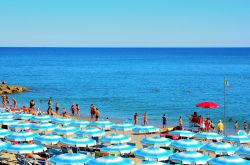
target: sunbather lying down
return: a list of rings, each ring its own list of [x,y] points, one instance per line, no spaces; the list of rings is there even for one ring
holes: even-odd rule
[[[36,160],[38,160],[47,161],[47,158],[42,157],[37,154],[31,153],[29,153],[25,155],[26,158],[30,158]]]

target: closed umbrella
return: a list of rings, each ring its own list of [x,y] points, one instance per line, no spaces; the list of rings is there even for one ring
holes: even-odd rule
[[[136,151],[134,152],[135,156],[145,160],[162,161],[168,160],[171,155],[173,154],[172,151],[163,149],[161,148],[149,147],[147,148],[143,148]]]
[[[104,156],[106,157],[102,157],[95,159],[93,159],[87,162],[89,163],[86,164],[91,165],[131,165],[135,163],[132,160],[125,158],[113,156]]]
[[[214,158],[208,161],[208,164],[211,165],[249,165],[250,163],[250,161],[243,159],[236,155],[231,155],[233,156],[226,156]]]
[[[173,154],[170,158],[170,161],[175,163],[186,164],[192,164],[190,165],[197,164],[207,164],[207,162],[210,158],[209,156],[202,154],[198,152],[193,152],[189,151],[187,152],[181,152]]]
[[[84,154],[74,153],[67,153],[65,154],[57,155],[52,157],[48,160],[49,162],[50,163],[54,165],[78,165],[82,164],[83,165],[87,163],[89,161],[95,158],[92,157]]]
[[[132,140],[131,139],[129,136],[128,136],[120,134],[117,134],[113,133],[115,134],[110,134],[102,137],[100,140],[100,141],[104,143],[117,144],[122,143],[126,143]]]
[[[227,143],[220,142],[217,142],[213,143],[207,144],[202,147],[202,150],[209,152],[209,153],[213,153],[219,155],[233,155],[235,153],[236,149],[236,147],[234,147],[234,146]]]
[[[170,145],[172,141],[171,139],[161,137],[157,136],[153,137],[147,137],[142,139],[141,142],[143,144],[147,146],[162,147],[166,147]]]
[[[200,150],[200,149],[204,144],[200,142],[195,140],[185,139],[180,139],[182,140],[177,140],[172,142],[171,145],[173,148],[183,151],[196,151]]]
[[[63,144],[64,144],[76,147],[87,147],[96,145],[96,141],[92,139],[88,138],[75,137],[73,138],[64,138],[59,141]]]

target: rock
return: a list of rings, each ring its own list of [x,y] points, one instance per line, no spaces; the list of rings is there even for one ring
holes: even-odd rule
[[[24,92],[29,90],[30,89],[17,85],[10,85],[5,83],[3,84],[4,83],[0,84],[0,95],[3,94],[10,94]]]

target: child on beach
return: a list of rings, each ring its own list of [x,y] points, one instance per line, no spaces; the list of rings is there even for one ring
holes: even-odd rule
[[[148,121],[147,117],[147,113],[145,111],[143,118],[144,125],[147,125]]]
[[[218,134],[223,135],[224,126],[221,120],[219,120],[218,125]]]
[[[138,122],[138,115],[137,111],[134,115],[134,124],[136,125]]]
[[[162,117],[162,118],[163,127],[161,128],[166,129],[167,119],[166,115],[165,113]]]

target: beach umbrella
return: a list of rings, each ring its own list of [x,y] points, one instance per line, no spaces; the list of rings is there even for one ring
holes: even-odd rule
[[[1,129],[0,127],[0,138],[5,138],[5,136],[7,136],[13,133],[12,131],[5,129]]]
[[[135,152],[137,150],[136,146],[134,146],[126,144],[116,144],[112,145],[104,147],[101,148],[101,152],[113,154],[127,154]]]
[[[138,150],[134,152],[135,156],[145,160],[162,161],[168,160],[171,155],[173,154],[172,151],[163,149],[161,148],[151,147],[146,148],[138,149]]]
[[[183,151],[196,151],[200,150],[200,149],[204,144],[200,142],[195,140],[185,139],[180,139],[182,140],[177,140],[172,142],[171,145],[173,148]]]
[[[249,165],[250,163],[250,161],[243,159],[236,155],[231,155],[233,156],[226,156],[214,158],[208,161],[208,164],[211,165],[237,165],[235,164],[240,165]]]
[[[0,118],[6,118],[4,119],[9,118],[14,118],[15,115],[12,113],[7,112],[4,112],[0,113]]]
[[[8,127],[12,130],[13,130],[17,131],[31,129],[29,128],[33,125],[31,123],[25,122],[17,122],[19,123],[12,124]]]
[[[17,119],[28,120],[32,118],[34,116],[31,114],[16,114],[14,118]]]
[[[88,127],[87,126],[91,123],[88,121],[76,120],[72,120],[69,125],[72,126],[82,128]]]
[[[154,133],[159,131],[159,128],[152,126],[135,126],[137,127],[133,128],[133,132],[140,134],[141,133]]]
[[[40,123],[38,124],[33,124],[31,127],[32,130],[39,131],[39,132],[52,131],[60,126],[58,126],[58,125],[50,123]]]
[[[202,102],[198,104],[196,104],[197,107],[206,108],[219,108],[219,104],[212,102]]]
[[[53,130],[53,132],[59,135],[71,135],[79,131],[79,128],[68,126],[63,126],[65,127],[60,127]]]
[[[105,135],[105,131],[102,130],[97,128],[87,128],[85,129],[77,132],[75,133],[79,136],[88,137],[97,137]]]
[[[202,154],[198,152],[194,152],[188,151],[186,152],[182,152],[176,153],[171,156],[170,155],[170,160],[175,163],[186,164],[207,164],[207,162],[210,158],[209,156]]]
[[[104,156],[106,157],[102,157],[95,159],[93,159],[87,162],[88,165],[131,165],[135,163],[132,160],[125,158],[113,156]]]
[[[11,141],[29,141],[34,139],[34,138],[39,136],[40,135],[32,132],[27,132],[23,131],[21,132],[14,132],[11,134],[7,136],[6,135],[6,139],[7,139]]]
[[[195,137],[197,139],[214,140],[222,140],[223,138],[223,136],[218,134],[219,133],[209,132],[204,132],[202,133],[195,134],[194,138]]]
[[[3,125],[9,125],[18,123],[18,121],[10,118],[0,118],[0,124]]]
[[[117,144],[122,143],[126,143],[132,140],[131,139],[129,136],[128,136],[120,134],[112,133],[114,134],[111,134],[104,136],[99,140],[104,143]]]
[[[214,142],[216,143],[211,143],[207,144],[202,147],[202,150],[206,151],[210,153],[213,153],[219,155],[233,155],[235,153],[236,149],[236,147],[234,147],[234,146],[227,143],[219,142]]]
[[[250,137],[246,135],[236,134],[232,135],[231,135],[224,137],[224,139],[222,140],[226,141],[238,143],[242,143],[240,144],[245,143],[250,143]]]
[[[124,131],[129,131],[133,129],[134,128],[136,127],[132,124],[126,123],[123,124],[117,124],[112,126],[111,128],[115,130]]]
[[[160,162],[154,161],[142,161],[142,162],[135,165],[170,165],[167,163]]]
[[[183,130],[177,130],[169,132],[169,134],[182,137],[186,137],[189,138],[194,136],[196,134],[194,133],[189,131]]]
[[[162,147],[166,147],[170,145],[172,141],[172,140],[167,138],[156,136],[152,137],[147,137],[142,139],[141,142],[143,144],[147,146]]]
[[[237,150],[236,153],[243,157],[245,157],[250,158],[250,146],[244,146],[246,147],[242,147]]]
[[[54,165],[81,165],[79,164],[83,165],[85,164],[90,160],[95,159],[92,157],[84,154],[74,153],[68,153],[64,154],[58,155],[52,157],[48,160],[49,162],[50,163]]]
[[[52,116],[48,115],[37,115],[39,116],[35,116],[30,119],[31,120],[35,122],[48,122],[52,120],[54,118]]]
[[[60,124],[65,125],[69,125],[72,121],[72,119],[64,118],[53,118],[52,121],[52,123]]]
[[[5,149],[6,145],[6,143],[1,141],[0,142],[0,151]]]
[[[102,120],[98,121],[92,122],[90,124],[91,126],[95,126],[105,130],[109,129],[115,124],[113,122]]]
[[[61,136],[52,134],[49,134],[40,136],[34,138],[35,143],[39,144],[48,145],[53,145],[58,143],[62,138]]]
[[[88,138],[76,137],[72,138],[64,138],[60,140],[60,143],[76,147],[87,147],[96,145],[96,141],[92,139]]]
[[[6,151],[12,153],[25,154],[30,153],[34,152],[32,153],[37,153],[42,152],[47,150],[47,148],[42,145],[32,144],[17,144],[13,145],[11,144],[7,144],[5,148]]]

